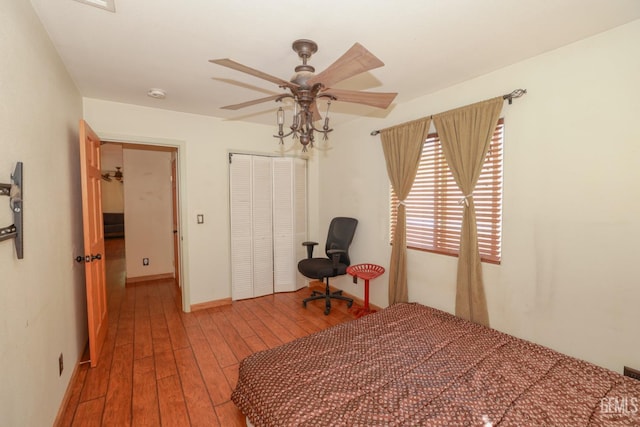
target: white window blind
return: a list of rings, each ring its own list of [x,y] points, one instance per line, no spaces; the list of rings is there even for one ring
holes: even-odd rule
[[[424,143],[419,168],[412,188],[405,202],[407,217],[407,248],[458,256],[462,218],[464,205],[460,203],[463,197],[446,162],[438,134],[429,134]],[[500,264],[501,259],[503,150],[504,120],[500,119],[493,135],[484,165],[473,195],[476,210],[479,248],[482,261]],[[393,238],[394,226],[397,215],[397,198],[391,188],[391,238]]]

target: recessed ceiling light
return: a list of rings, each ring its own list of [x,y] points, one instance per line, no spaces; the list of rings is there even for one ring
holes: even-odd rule
[[[76,1],[92,6],[107,10],[108,11],[116,13],[115,12],[115,0],[76,0]]]
[[[147,93],[148,96],[153,98],[160,99],[165,99],[166,95],[166,93],[163,89],[155,88],[151,88]]]

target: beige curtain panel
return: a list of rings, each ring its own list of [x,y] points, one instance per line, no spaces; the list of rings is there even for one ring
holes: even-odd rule
[[[418,169],[423,143],[427,137],[431,121],[429,117],[382,130],[380,134],[389,178],[394,191],[400,202],[397,211],[397,219],[393,241],[389,272],[389,305],[401,302],[408,302],[406,255],[406,213],[404,202],[411,189]]]
[[[457,274],[456,307],[456,315],[483,325],[489,326],[489,319],[483,282],[481,260],[478,248],[476,217],[473,192],[479,177],[503,104],[503,97],[495,98],[433,116],[434,123],[442,144],[445,157],[458,185],[465,196],[460,202],[464,206]]]

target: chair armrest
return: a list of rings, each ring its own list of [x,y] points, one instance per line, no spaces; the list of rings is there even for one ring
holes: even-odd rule
[[[318,245],[318,242],[306,241],[301,244],[304,246],[306,246],[308,258],[309,259],[313,257],[313,252],[315,245]]]
[[[337,270],[341,254],[346,253],[346,251],[341,249],[330,249],[326,251],[328,252],[327,253],[331,258],[333,262],[333,266],[334,274],[337,274]]]

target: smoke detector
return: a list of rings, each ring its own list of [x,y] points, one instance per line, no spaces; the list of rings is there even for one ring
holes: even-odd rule
[[[151,88],[147,93],[148,96],[157,99],[165,99],[166,97],[166,93],[163,89],[155,88]]]

